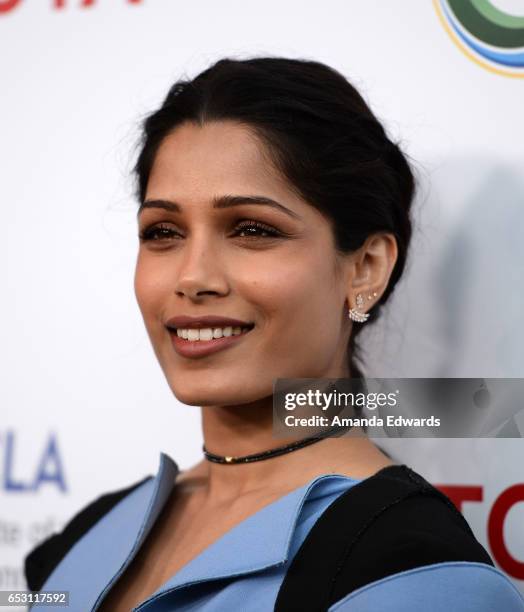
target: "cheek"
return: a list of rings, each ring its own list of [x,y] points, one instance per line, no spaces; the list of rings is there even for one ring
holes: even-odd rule
[[[339,316],[339,298],[332,280],[331,272],[326,265],[319,265],[318,260],[311,262],[310,266],[303,267],[288,277],[287,282],[283,284],[281,295],[281,306],[285,316],[283,323],[282,336],[287,343],[295,347],[294,353],[296,362],[309,364],[312,358],[321,370],[331,360],[333,351],[337,348],[340,333]]]
[[[153,265],[148,259],[139,257],[135,268],[134,285],[135,295],[144,319],[149,319],[153,317],[158,317],[165,297],[169,291],[168,282],[168,276],[163,268],[157,265]]]
[[[312,330],[323,329],[327,318],[336,311],[337,296],[334,291],[335,285],[332,281],[332,272],[326,263],[319,262],[317,258],[309,258],[304,253],[299,257],[291,257],[273,261],[271,266],[258,266],[255,274],[253,268],[244,270],[239,278],[242,288],[238,291],[260,310],[260,324],[268,325],[271,330],[276,331],[284,337],[310,335]]]
[[[304,301],[311,290],[309,275],[305,274],[304,271],[296,268],[286,262],[274,261],[271,266],[260,266],[246,268],[237,278],[237,290],[239,294],[253,304],[256,309],[260,311],[261,323],[268,321],[283,321],[289,318],[299,305]]]

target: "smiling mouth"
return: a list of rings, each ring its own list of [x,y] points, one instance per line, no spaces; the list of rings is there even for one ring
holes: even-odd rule
[[[222,328],[215,327],[201,328],[181,328],[169,327],[168,329],[171,335],[175,336],[180,340],[186,341],[188,343],[206,343],[225,338],[248,334],[254,327],[254,323],[249,325],[240,327],[227,326]]]

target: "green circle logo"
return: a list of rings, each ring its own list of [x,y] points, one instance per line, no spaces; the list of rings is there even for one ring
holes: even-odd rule
[[[488,0],[433,0],[438,14],[447,32],[460,49],[471,59],[483,67],[493,72],[507,76],[518,77],[524,77],[524,16],[511,15],[498,9]]]

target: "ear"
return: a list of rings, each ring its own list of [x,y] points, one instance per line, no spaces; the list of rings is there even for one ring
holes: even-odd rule
[[[363,313],[372,307],[380,298],[387,286],[398,256],[398,249],[396,240],[393,234],[380,232],[369,236],[361,247],[351,254],[349,276],[348,303],[350,308],[356,308],[356,297],[360,292],[365,301],[359,311]]]

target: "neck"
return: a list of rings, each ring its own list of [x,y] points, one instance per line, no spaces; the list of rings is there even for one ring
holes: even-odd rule
[[[369,462],[385,456],[368,440],[361,428],[356,428],[341,438],[326,438],[307,446],[282,455],[250,463],[222,465],[204,459],[197,465],[197,472],[205,487],[208,499],[222,501],[253,493],[286,489],[291,490],[307,482],[318,475],[328,473],[348,473],[356,478],[362,477]],[[294,442],[297,438],[273,438],[273,416],[272,397],[246,406],[206,406],[201,408],[203,433],[206,450],[221,456],[244,456],[276,448]]]

